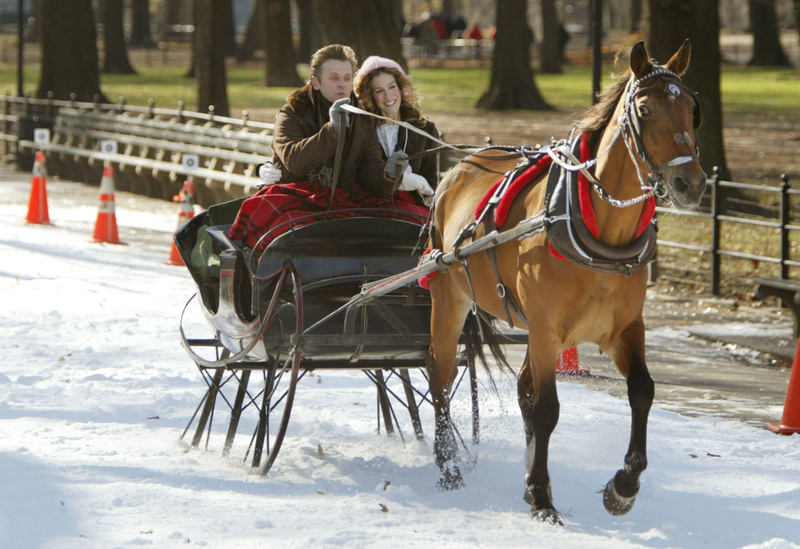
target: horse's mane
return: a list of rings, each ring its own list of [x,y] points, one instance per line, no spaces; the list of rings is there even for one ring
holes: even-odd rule
[[[630,68],[622,73],[613,76],[617,81],[606,90],[597,104],[591,106],[575,124],[575,128],[579,134],[585,133],[589,134],[589,143],[590,150],[595,151],[601,135],[608,125],[612,118],[618,102],[624,92],[631,74]]]

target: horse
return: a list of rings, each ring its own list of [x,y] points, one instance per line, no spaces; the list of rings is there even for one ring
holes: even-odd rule
[[[606,485],[603,498],[607,512],[620,516],[631,510],[639,488],[639,478],[647,466],[646,441],[648,417],[654,395],[654,384],[645,362],[645,327],[642,315],[647,283],[646,263],[653,257],[655,242],[654,223],[641,220],[655,209],[653,194],[669,199],[679,210],[697,207],[704,193],[707,179],[699,164],[696,131],[700,124],[699,102],[693,92],[680,81],[690,62],[691,46],[688,39],[664,66],[651,59],[642,41],[631,48],[629,69],[577,123],[573,132],[581,135],[568,146],[546,148],[544,153],[553,158],[553,167],[519,192],[509,207],[500,232],[538,216],[547,230],[534,230],[524,238],[510,240],[490,251],[479,251],[455,263],[428,281],[432,300],[431,343],[426,361],[436,421],[434,455],[441,472],[440,489],[447,490],[462,487],[448,397],[455,377],[458,342],[468,314],[484,313],[528,329],[527,355],[517,376],[518,396],[527,445],[524,500],[530,504],[532,517],[556,524],[563,523],[553,504],[548,467],[548,442],[560,416],[555,374],[559,352],[585,342],[595,342],[614,362],[626,380],[632,419],[630,441],[623,466]],[[436,192],[431,248],[453,253],[470,238],[474,241],[493,231],[488,216],[476,223],[476,217],[499,176],[530,167],[519,155],[490,148],[465,158],[445,175]],[[583,192],[595,215],[594,243],[583,251],[568,250],[580,231],[568,225],[570,214],[552,206],[558,195],[576,193],[573,187],[550,186],[552,181],[571,182],[564,174],[579,171],[596,192]],[[576,143],[581,142],[594,160],[580,163]],[[633,246],[633,258],[619,258]]]

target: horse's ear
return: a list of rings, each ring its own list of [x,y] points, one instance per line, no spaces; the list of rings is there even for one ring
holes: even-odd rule
[[[650,67],[650,62],[649,55],[643,41],[639,41],[632,47],[630,58],[630,68],[635,78],[638,78],[648,72]]]
[[[689,65],[691,54],[691,44],[689,39],[686,39],[681,47],[671,58],[666,65],[666,68],[681,76],[685,73]]]

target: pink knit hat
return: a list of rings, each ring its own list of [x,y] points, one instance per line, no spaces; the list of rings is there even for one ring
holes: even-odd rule
[[[370,56],[364,61],[359,70],[359,73],[365,75],[379,68],[388,68],[395,69],[405,76],[405,73],[400,65],[396,62],[390,59],[378,56]]]

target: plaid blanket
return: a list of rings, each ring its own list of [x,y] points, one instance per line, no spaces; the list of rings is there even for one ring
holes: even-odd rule
[[[423,225],[429,216],[429,209],[416,203],[410,192],[397,192],[393,198],[379,198],[357,187],[347,190],[337,189],[331,202],[330,188],[322,185],[315,181],[268,185],[244,201],[230,231],[231,238],[242,241],[245,245],[262,252],[273,240],[291,229],[326,219],[349,217],[391,217]]]

